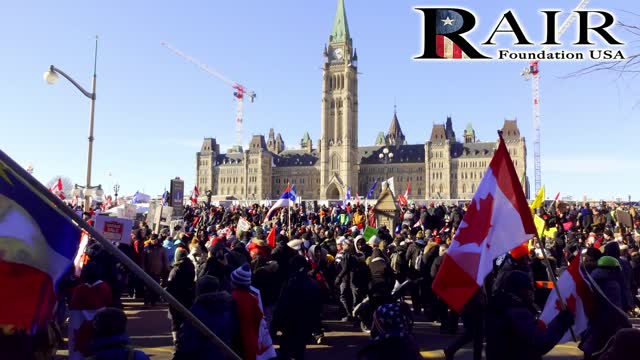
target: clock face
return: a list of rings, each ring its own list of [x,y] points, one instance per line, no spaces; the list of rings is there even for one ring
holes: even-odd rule
[[[333,55],[334,53],[334,58],[339,60],[342,59],[343,55],[343,50],[340,48],[336,49],[335,48]]]

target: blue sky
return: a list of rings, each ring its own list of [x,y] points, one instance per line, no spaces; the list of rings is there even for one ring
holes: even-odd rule
[[[159,45],[164,40],[257,92],[257,102],[245,106],[245,143],[252,134],[266,134],[271,126],[281,133],[287,146],[296,146],[306,130],[316,143],[320,135],[320,104],[322,51],[331,29],[337,1],[142,1],[67,1],[49,2],[21,1],[6,2],[0,15],[0,38],[3,49],[0,61],[3,83],[0,87],[0,147],[23,166],[33,165],[35,177],[45,182],[57,175],[69,176],[74,182],[85,183],[89,101],[64,79],[49,87],[41,76],[50,64],[56,65],[89,89],[92,75],[94,36],[99,35],[98,71],[93,180],[109,189],[118,181],[124,194],[140,190],[152,195],[160,194],[175,175],[185,179],[185,188],[192,189],[195,178],[195,155],[204,137],[215,137],[226,147],[235,141],[235,105],[229,88]],[[384,1],[346,0],[349,27],[359,56],[359,144],[372,145],[378,132],[387,129],[397,102],[399,120],[409,143],[425,143],[434,123],[441,123],[451,114],[458,137],[470,121],[483,141],[494,139],[505,118],[516,118],[528,143],[529,178],[533,185],[533,143],[531,86],[519,76],[527,62],[416,62],[411,59],[421,51],[421,16],[412,9],[418,5],[434,5],[429,1]],[[640,128],[639,86],[630,79],[619,79],[605,72],[568,80],[561,77],[592,63],[546,62],[541,64],[542,176],[549,197],[559,191],[578,198],[585,194],[593,198],[640,197],[636,179],[640,174],[640,162],[633,151]],[[439,4],[465,7],[475,12],[480,20],[469,39],[484,42],[503,12],[510,8],[516,11],[532,41],[542,40],[543,21],[537,10],[546,8],[573,9],[579,1],[551,1],[521,2],[448,0]],[[639,24],[640,17],[620,11],[640,12],[640,3],[630,0],[605,1],[592,0],[590,7],[612,10],[620,20]],[[640,51],[630,35],[617,27],[613,33],[628,44],[624,50],[629,54]],[[496,37],[497,44],[509,48],[512,38],[504,35]],[[575,24],[562,39],[567,43],[575,39]]]

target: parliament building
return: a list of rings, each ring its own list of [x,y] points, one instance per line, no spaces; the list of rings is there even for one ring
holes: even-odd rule
[[[214,196],[250,200],[273,199],[279,197],[288,183],[296,186],[298,195],[306,199],[343,200],[350,186],[352,196],[365,196],[376,180],[382,181],[393,176],[396,194],[404,193],[409,182],[411,183],[410,199],[471,199],[498,145],[497,133],[490,134],[496,139],[491,142],[478,142],[472,124],[467,125],[461,138],[456,137],[451,116],[442,124],[434,124],[427,142],[420,144],[407,144],[395,110],[387,133],[380,132],[372,145],[360,146],[358,140],[358,56],[350,34],[343,0],[339,0],[333,28],[323,51],[325,60],[323,66],[321,106],[321,138],[314,144],[307,132],[301,137],[299,150],[286,149],[282,136],[271,129],[268,136],[254,134],[247,149],[236,147],[223,153],[216,138],[205,138],[200,151],[196,155],[197,167],[196,184],[202,197],[209,189]],[[526,150],[525,139],[520,133],[516,120],[504,120],[501,130],[518,175],[528,196],[528,186],[526,175]],[[374,194],[374,199],[382,189],[378,184]]]

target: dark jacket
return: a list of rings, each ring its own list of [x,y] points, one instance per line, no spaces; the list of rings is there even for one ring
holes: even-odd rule
[[[551,321],[545,331],[538,325],[536,317],[536,310],[512,294],[504,292],[499,292],[493,298],[488,308],[486,323],[486,360],[509,360],[513,359],[524,360],[540,359],[558,343],[573,322],[572,316],[568,313],[562,313]]]
[[[194,281],[195,275],[195,268],[192,262],[187,257],[174,265],[168,277],[168,284],[166,290],[188,309],[192,306],[195,295],[195,285]]]
[[[143,352],[130,347],[130,338],[126,335],[121,335],[112,337],[95,339],[92,345],[92,351],[93,355],[87,358],[87,360],[127,360],[131,359],[136,360],[147,360],[151,359]]]
[[[620,269],[610,269],[598,267],[590,274],[593,279],[600,288],[606,297],[616,306],[622,309],[623,301],[623,276]]]
[[[422,257],[426,243],[424,240],[417,240],[409,245],[405,257],[408,264],[408,274],[413,278],[418,278],[419,276],[418,272],[416,269],[416,261],[423,261],[418,259]],[[424,271],[424,264],[421,265],[421,270]]]
[[[274,312],[272,324],[272,330],[279,330],[288,335],[295,335],[304,337],[311,336],[316,327],[320,322],[320,315],[322,311],[321,293],[316,283],[309,277],[305,271],[301,271],[293,274],[289,279],[283,290]]]
[[[371,296],[383,295],[384,296],[389,295],[394,285],[394,279],[393,272],[387,262],[381,257],[376,257],[370,261],[369,267],[371,278],[369,287]]]
[[[147,274],[154,276],[166,276],[166,274],[169,270],[168,260],[167,259],[165,250],[160,244],[156,245],[150,244],[147,246],[145,246],[142,254],[142,258],[143,268]]]
[[[634,306],[634,302],[631,289],[636,287],[631,264],[627,259],[621,258],[621,253],[618,241],[611,241],[605,245],[604,252],[604,256],[611,256],[617,259],[620,264],[622,272],[622,299],[621,308],[626,311],[630,311]]]
[[[368,345],[361,349],[357,355],[357,360],[384,360],[391,359],[414,360],[419,360],[423,359],[420,353],[419,348],[414,340],[410,338],[402,338],[393,337],[383,340],[370,342]]]
[[[336,285],[344,284],[348,287],[351,286],[353,274],[356,270],[358,264],[355,255],[350,254],[344,251],[342,254],[343,255],[339,265],[339,273],[335,281]]]
[[[225,291],[204,294],[197,297],[190,311],[209,328],[213,333],[238,354],[241,354],[239,343],[240,334],[238,320],[233,299],[230,294]],[[184,359],[193,360],[201,360],[230,359],[224,356],[220,348],[207,338],[189,322],[185,322],[179,333],[173,360],[180,360]]]
[[[231,291],[230,275],[232,271],[229,265],[224,265],[221,261],[213,257],[209,257],[204,266],[200,270],[198,274],[198,279],[208,275],[216,277],[219,280],[221,288],[224,290]]]
[[[260,292],[263,306],[269,306],[275,304],[280,294],[281,287],[279,286],[278,277],[278,265],[274,262],[258,268],[255,271],[252,275],[252,286],[256,287]]]

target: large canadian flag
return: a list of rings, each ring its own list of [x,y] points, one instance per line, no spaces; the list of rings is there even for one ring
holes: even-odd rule
[[[398,204],[403,207],[408,205],[408,201],[410,190],[410,182],[408,182],[407,188],[405,193],[398,196]]]
[[[520,245],[537,234],[530,209],[504,141],[501,134],[499,145],[463,219],[455,235],[432,287],[435,293],[456,312],[461,312],[463,307],[481,286],[487,274],[493,270],[493,260]]]
[[[200,194],[198,189],[195,185],[192,193],[191,200],[193,204],[197,204],[197,201]]]
[[[54,184],[52,186],[49,190],[61,199],[64,200],[65,198],[65,196],[63,190],[63,186],[61,178],[58,178],[57,182]]]

